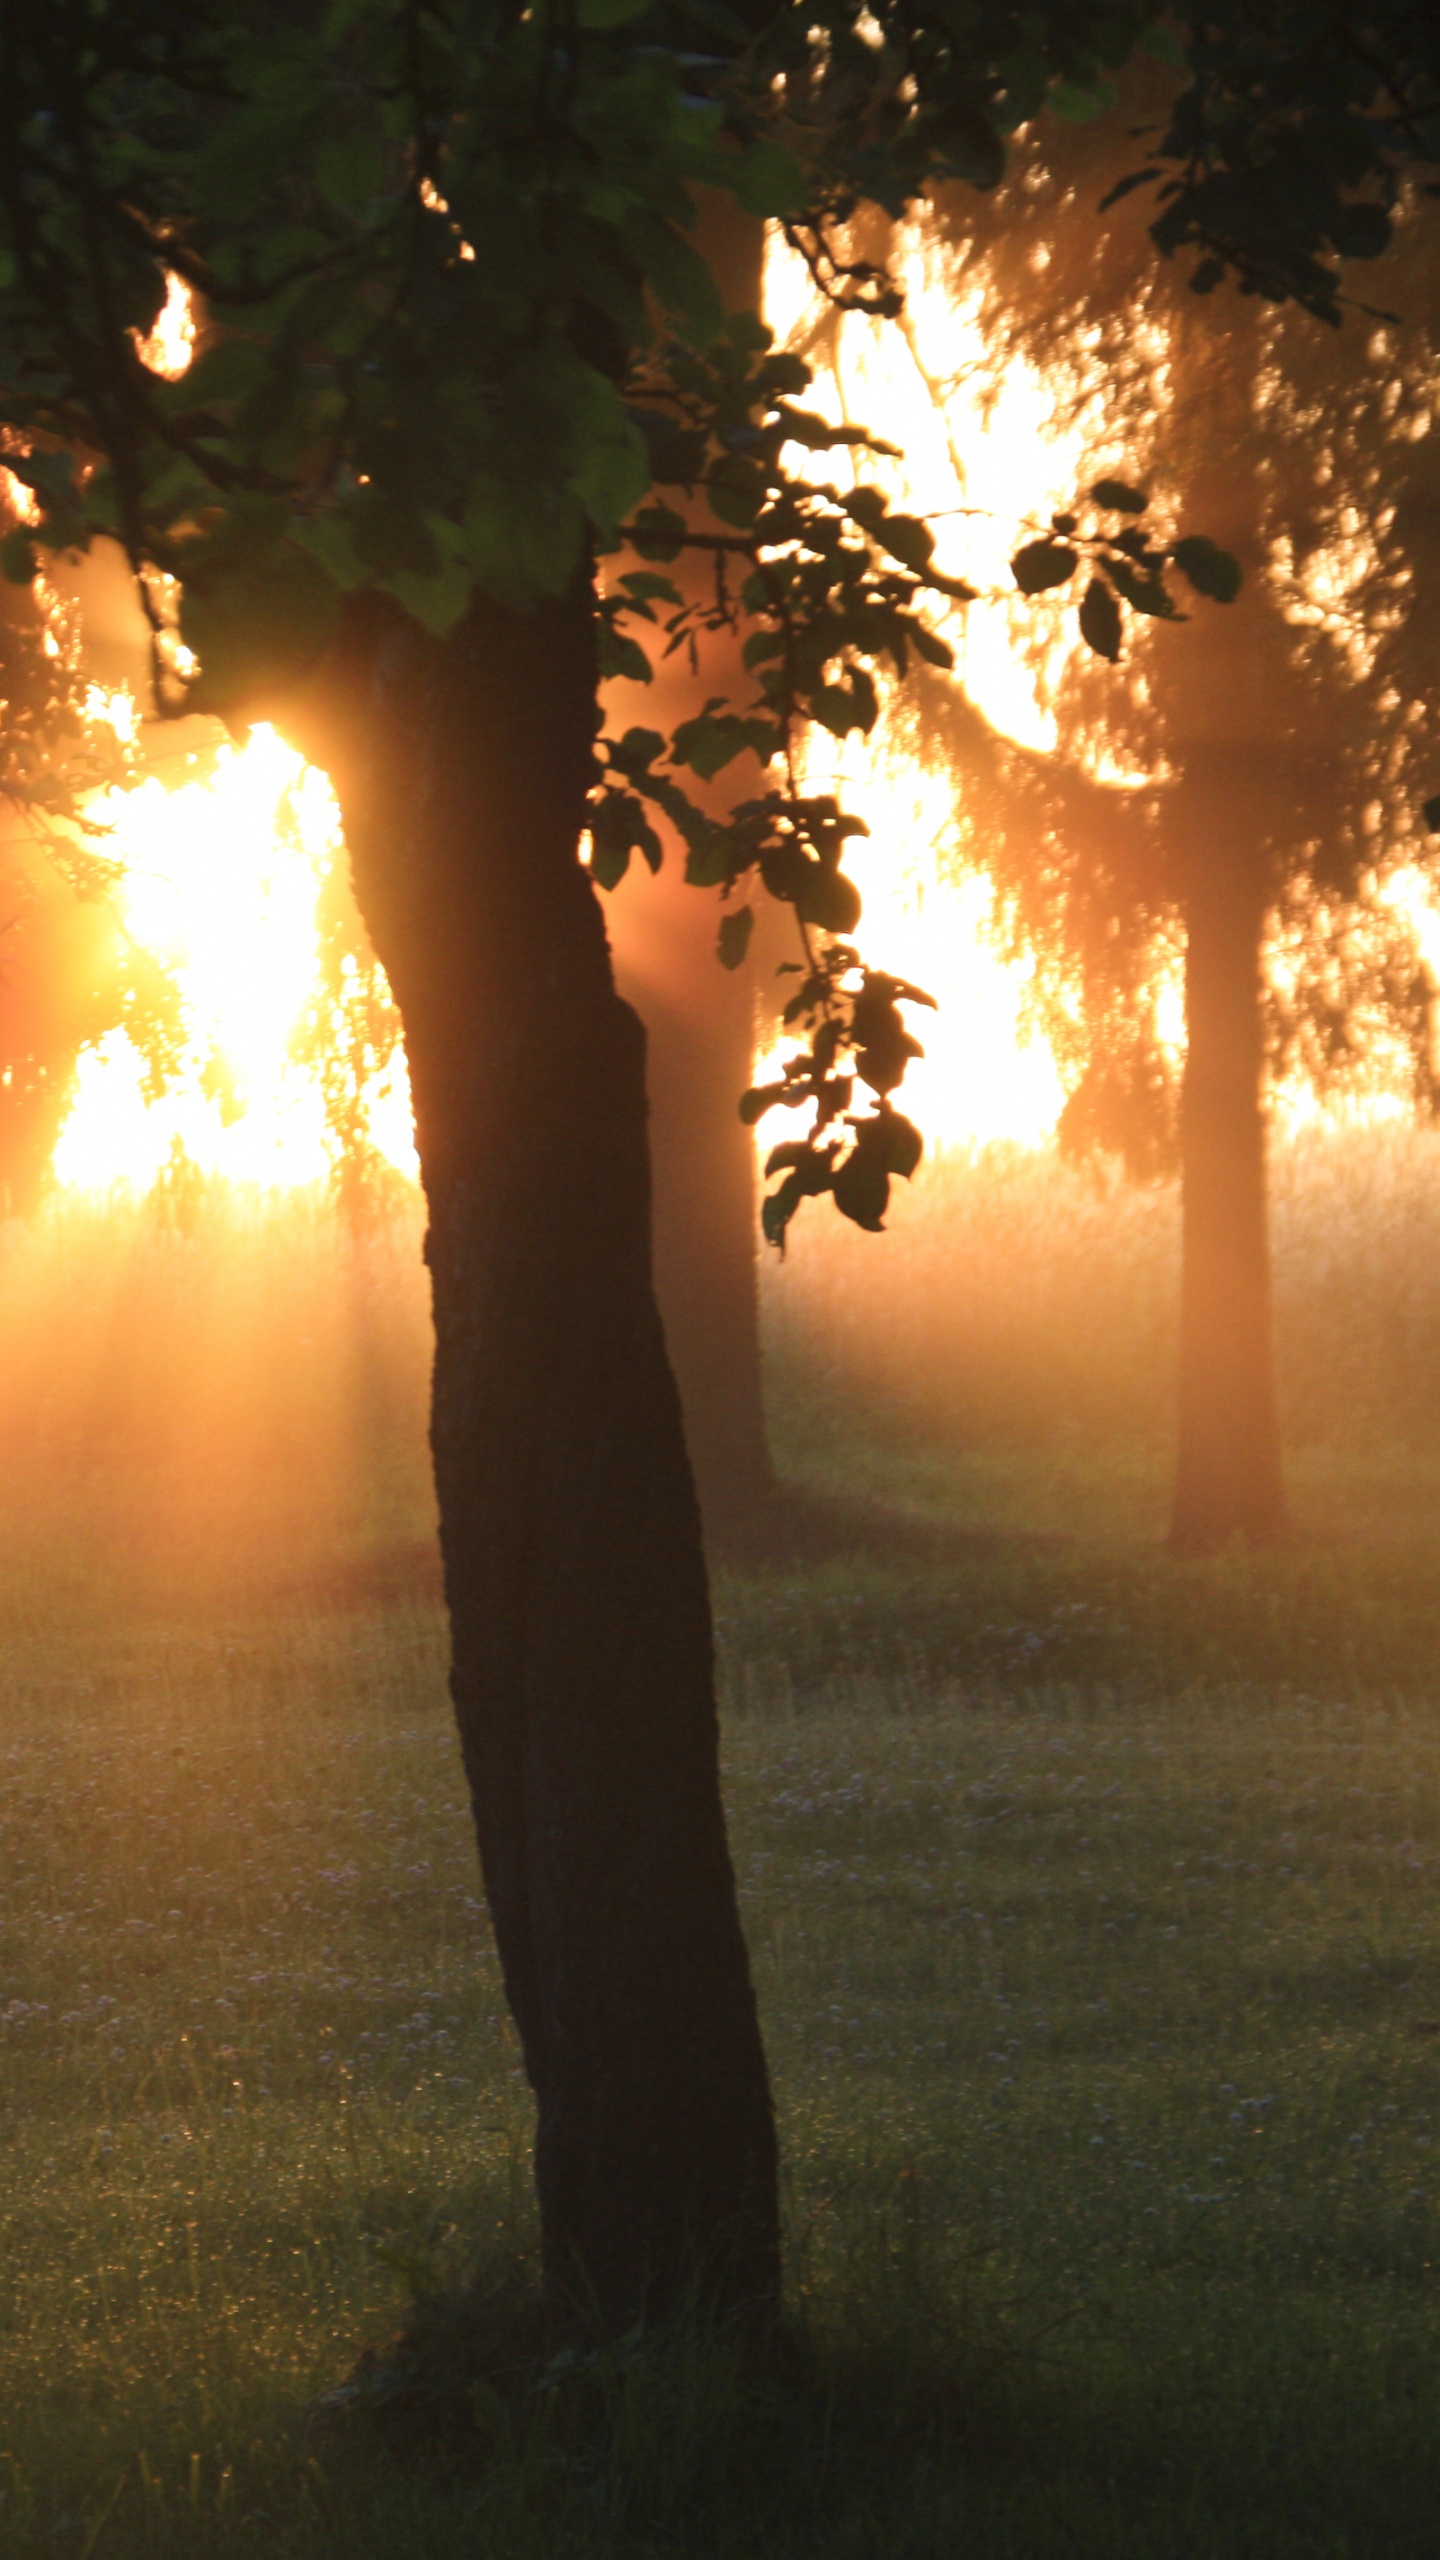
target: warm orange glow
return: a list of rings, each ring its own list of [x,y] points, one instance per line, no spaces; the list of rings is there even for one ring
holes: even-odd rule
[[[318,909],[327,881],[343,854],[337,809],[328,782],[268,727],[257,727],[243,748],[227,744],[186,760],[187,776],[169,785],[158,775],[104,796],[95,813],[108,830],[104,850],[121,866],[116,902],[126,935],[157,962],[178,992],[182,1048],[173,1072],[159,1077],[125,1029],[113,1030],[80,1055],[74,1098],[55,1151],[55,1175],[64,1187],[92,1190],[120,1182],[142,1191],[181,1158],[201,1172],[271,1189],[312,1183],[327,1176],[337,1156],[315,1038],[337,1024],[360,963],[343,961],[338,996],[322,977]],[[408,1176],[416,1169],[406,1070],[399,1041],[365,1076],[357,1101],[364,1135],[381,1159]],[[134,721],[134,707],[124,695],[114,699],[112,717]]]
[[[165,755],[134,788],[109,792],[98,809],[120,876],[114,899],[126,935],[156,963],[176,991],[181,1029],[178,1058],[161,1065],[121,1028],[84,1050],[53,1165],[66,1190],[147,1189],[176,1165],[272,1191],[327,1178],[341,1146],[323,1056],[347,1053],[355,1079],[348,1127],[401,1175],[416,1174],[407,1077],[398,1036],[380,1053],[348,1041],[344,1024],[370,962],[325,960],[321,911],[344,850],[330,786],[267,727],[243,744]],[[922,225],[896,234],[906,309],[901,325],[833,315],[818,302],[802,264],[776,239],[767,262],[766,309],[777,334],[817,367],[812,403],[834,417],[876,425],[905,456],[863,466],[898,503],[932,521],[940,566],[981,590],[980,600],[943,616],[962,691],[996,731],[1042,756],[1061,748],[1054,696],[1075,638],[1073,601],[1024,603],[1007,566],[1017,543],[1103,470],[1124,468],[1090,407],[1018,360],[999,370],[987,349],[981,293],[946,273]],[[899,1097],[935,1146],[1047,1142],[1066,1098],[1054,1052],[1026,1020],[1027,966],[1004,959],[992,934],[989,883],[950,858],[958,830],[954,777],[922,766],[899,724],[883,717],[871,740],[809,737],[802,758],[805,786],[837,795],[871,827],[847,861],[863,897],[865,957],[930,990],[941,1009],[912,1019],[926,1050]],[[1369,561],[1360,525],[1346,525],[1344,555],[1318,557],[1293,576],[1292,619],[1340,628],[1347,596]],[[156,375],[178,380],[194,355],[197,316],[189,289],[172,274],[164,307],[137,352]],[[1424,965],[1440,980],[1440,915],[1422,871],[1394,871],[1379,898],[1411,924]],[[1406,1109],[1399,1045],[1380,1034],[1343,1115],[1393,1116]],[[1182,967],[1171,953],[1154,982],[1161,1042],[1178,1057],[1184,1042]],[[88,710],[146,755],[136,705],[127,692],[92,689]],[[1146,778],[1120,765],[1103,739],[1067,743],[1094,779],[1122,789]],[[1273,1096],[1282,1128],[1337,1114],[1295,1079]],[[0,468],[5,503],[21,522],[35,519],[32,494]],[[419,191],[432,212],[448,210],[428,180]],[[1164,385],[1165,347],[1151,349],[1156,386]],[[758,1134],[764,1149],[783,1131],[769,1119]],[[155,591],[167,620],[177,599]]]
[[[929,257],[922,231],[901,234],[897,262],[907,301],[903,326],[848,314],[838,325],[818,301],[802,262],[775,239],[766,265],[766,309],[772,328],[818,369],[807,403],[828,416],[874,427],[903,450],[903,462],[865,459],[865,476],[933,524],[938,566],[980,589],[982,600],[942,618],[963,690],[997,731],[1032,749],[1053,750],[1058,734],[1049,698],[1058,659],[1070,646],[1053,615],[1046,648],[1032,649],[1037,615],[1016,596],[1008,567],[1020,522],[1073,496],[1081,455],[1079,430],[1060,421],[1056,397],[1033,367],[1015,363],[997,382],[987,358],[979,296],[957,300]],[[1005,961],[985,933],[991,894],[982,878],[945,879],[944,855],[957,818],[949,776],[925,772],[883,721],[869,741],[810,736],[803,761],[807,788],[833,792],[867,821],[871,837],[852,846],[846,864],[865,900],[861,939],[866,958],[927,988],[940,1010],[913,1016],[927,1054],[908,1073],[901,1099],[934,1144],[1043,1143],[1052,1133],[1065,1096],[1052,1051],[1023,1022],[1027,969]]]
[[[1073,598],[1021,600],[1008,567],[1017,545],[1104,473],[1128,476],[1124,446],[1108,444],[1104,370],[1094,349],[1078,345],[1059,383],[1017,357],[999,366],[987,341],[983,297],[921,221],[895,228],[890,260],[906,299],[900,323],[835,312],[818,297],[803,262],[775,234],[766,261],[766,313],[778,337],[816,368],[807,404],[838,420],[872,427],[902,449],[903,460],[864,457],[863,475],[933,527],[938,566],[980,590],[979,601],[934,618],[955,651],[955,683],[994,731],[1037,754],[1066,753],[1095,782],[1121,791],[1165,775],[1128,766],[1104,734],[1061,739],[1053,701],[1077,640]],[[1052,1136],[1066,1094],[1053,1051],[1025,1017],[1026,965],[1006,961],[986,933],[992,905],[985,878],[949,859],[958,824],[951,775],[926,770],[885,712],[870,739],[837,743],[818,730],[807,739],[802,768],[809,789],[834,792],[872,831],[846,857],[865,904],[859,938],[867,958],[928,989],[941,1010],[912,1017],[928,1055],[908,1072],[900,1099],[935,1145],[977,1145],[1002,1137],[1040,1145]],[[1336,539],[1297,566],[1282,543],[1271,565],[1289,620],[1327,632],[1352,678],[1368,672],[1374,641],[1352,618],[1350,602],[1375,565],[1374,537],[1355,509],[1341,516]],[[1291,1075],[1272,1091],[1272,1116],[1281,1130],[1407,1115],[1409,1068],[1399,1037],[1380,1021],[1356,1025],[1356,1061],[1343,1093],[1321,1097],[1307,1077]],[[1429,879],[1413,862],[1378,880],[1377,902],[1410,925],[1422,965],[1440,985],[1440,911]],[[1154,993],[1159,1042],[1178,1061],[1184,1050],[1183,960],[1178,951],[1158,959]],[[1132,333],[1158,407],[1168,398],[1169,350],[1162,326],[1137,309]],[[1132,703],[1147,700],[1143,662],[1123,672]],[[1283,989],[1288,955],[1271,954],[1273,982]],[[760,1134],[767,1148],[779,1123],[766,1120]]]
[[[166,381],[180,380],[193,360],[197,331],[192,291],[176,273],[168,274],[166,299],[147,337],[135,340],[137,353],[147,369]]]

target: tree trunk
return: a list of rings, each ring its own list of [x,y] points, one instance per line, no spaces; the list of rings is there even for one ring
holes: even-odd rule
[[[1195,838],[1185,849],[1187,1050],[1181,1100],[1182,1242],[1178,1464],[1170,1542],[1180,1552],[1211,1552],[1236,1535],[1261,1543],[1282,1535],[1286,1522],[1275,1384],[1268,1233],[1261,958],[1267,897],[1264,857],[1248,840],[1236,840],[1234,799],[1187,779],[1181,784]]]
[[[759,1228],[753,1135],[740,1122],[738,1106],[754,1064],[753,989],[749,970],[726,973],[715,958],[718,901],[685,883],[681,855],[669,846],[661,875],[629,878],[608,904],[617,979],[646,1024],[655,1205],[655,1276],[708,1538],[718,1552],[744,1540],[775,1494],[763,1402],[757,1262]]]
[[[615,991],[598,900],[577,858],[594,729],[593,615],[586,589],[524,617],[481,606],[445,645],[364,607],[288,726],[335,777],[360,905],[403,1017],[425,1194],[436,1338],[431,1431],[453,1652],[452,1688],[497,1946],[537,2108],[536,2166],[546,2286],[612,2325],[667,2308],[694,2281],[733,2301],[773,2304],[780,2277],[772,2111],[719,1794],[711,1625],[698,1509],[652,1281],[643,1030]]]

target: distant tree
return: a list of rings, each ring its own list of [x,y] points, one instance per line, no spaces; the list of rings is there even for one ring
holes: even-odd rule
[[[1071,1134],[1100,1130],[1107,1109],[1153,1156],[1174,1102],[1183,1199],[1179,1440],[1171,1542],[1202,1551],[1237,1533],[1264,1540],[1282,1531],[1286,1519],[1273,1362],[1265,1166],[1267,1090],[1297,1070],[1333,1093],[1379,1036],[1402,1052],[1423,1108],[1434,1098],[1429,994],[1413,934],[1385,897],[1395,871],[1423,854],[1422,806],[1436,757],[1433,651],[1437,563],[1420,529],[1433,510],[1437,451],[1429,439],[1435,223],[1414,199],[1382,280],[1406,317],[1379,330],[1354,313],[1338,337],[1301,308],[1280,312],[1252,296],[1220,315],[1185,292],[1118,220],[1082,267],[1073,233],[1076,186],[1063,164],[1030,206],[1053,246],[1049,306],[1028,339],[1059,349],[1050,310],[1106,333],[1107,389],[1099,450],[1174,493],[1244,567],[1246,588],[1222,624],[1198,614],[1184,633],[1161,632],[1137,662],[1144,698],[1105,688],[1111,745],[1165,781],[1113,820],[1114,857],[1082,881],[1080,862],[1010,871],[1015,910],[1054,954],[1057,997],[1077,940],[1089,943],[1089,975],[1125,992],[1108,1014],[1131,1034],[1124,1054],[1102,1036],[1070,1108]],[[1136,962],[1146,945],[1184,937],[1186,1054],[1178,1097],[1162,1069],[1154,1032],[1138,1037]],[[1062,718],[1103,718],[1093,682],[1077,667]],[[1010,303],[1009,344],[1024,343],[1028,323]],[[1157,385],[1134,352],[1150,330]],[[1018,225],[1001,250],[1013,280]]]
[[[159,1067],[175,1034],[173,993],[156,968],[118,936],[107,896],[114,872],[102,827],[90,813],[92,795],[129,777],[134,763],[123,727],[117,729],[82,662],[78,628],[59,598],[12,586],[0,591],[0,1209],[13,1215],[31,1208],[43,1192],[54,1146],[69,1103],[81,1046],[124,1024]],[[0,540],[19,533],[24,490],[0,470]]]
[[[984,206],[945,196],[924,227],[956,294],[981,297],[990,388],[1015,361],[1040,367],[1089,455],[1084,477],[1138,479],[1125,556],[1101,570],[1107,600],[1049,692],[1061,739],[1057,756],[1033,754],[994,734],[942,675],[896,713],[919,755],[956,772],[959,853],[994,879],[1006,939],[1037,965],[1031,996],[1071,1085],[1060,1136],[1072,1149],[1115,1149],[1144,1177],[1181,1169],[1183,1218],[1179,1455],[1171,1535],[1181,1549],[1277,1535],[1286,1525],[1271,1325],[1265,1162],[1266,1097],[1279,1077],[1298,1074],[1332,1096],[1384,1051],[1428,1112],[1435,1096],[1431,988],[1407,915],[1391,901],[1396,872],[1424,862],[1426,777],[1440,769],[1433,694],[1437,440],[1432,437],[1435,217],[1412,190],[1379,280],[1403,317],[1379,325],[1354,312],[1338,334],[1301,306],[1198,298],[1175,268],[1156,264],[1135,196],[1104,220],[1095,212],[1134,148],[1114,129],[1051,123]],[[1245,569],[1233,611],[1162,629],[1172,602],[1150,583],[1157,548],[1178,500]],[[1015,560],[1015,580],[1066,601],[1083,568],[1068,524],[1036,527]],[[1154,996],[1182,956],[1187,1040],[1181,1077],[1159,1035]],[[933,396],[967,411],[985,385],[946,377],[942,331],[931,328]],[[1154,636],[1115,681],[1122,606],[1153,618]],[[1155,73],[1125,86],[1126,122],[1162,112]],[[1055,634],[1032,616],[1028,634],[1041,652]],[[1214,570],[1203,547],[1188,555],[1205,585]]]

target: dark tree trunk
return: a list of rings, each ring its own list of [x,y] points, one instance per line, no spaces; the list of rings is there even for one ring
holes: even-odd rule
[[[1185,847],[1187,1052],[1181,1101],[1182,1239],[1178,1465],[1170,1541],[1176,1550],[1208,1553],[1237,1535],[1256,1542],[1274,1540],[1286,1526],[1274,1366],[1268,1227],[1261,964],[1268,884],[1263,854],[1236,826],[1232,794],[1188,777],[1181,785],[1193,838]]]
[[[753,1135],[739,1121],[738,1100],[751,1079],[754,1043],[752,974],[722,970],[715,955],[718,902],[686,885],[681,851],[669,845],[660,876],[631,876],[608,903],[617,979],[646,1024],[655,1205],[655,1277],[708,1538],[717,1552],[751,1540],[775,1493],[764,1411],[757,1264],[759,1226]],[[649,704],[644,715],[656,721],[672,716],[668,699],[658,714]],[[673,709],[677,721],[699,702]]]
[[[773,2117],[719,1794],[711,1625],[697,1504],[651,1276],[644,1033],[614,987],[599,902],[576,856],[594,732],[595,661],[588,592],[521,618],[482,608],[442,647],[395,620],[359,617],[290,726],[335,778],[362,911],[403,1015],[427,1207],[436,1340],[431,1430],[453,1651],[452,1687],[498,1951],[537,2106],[536,2160],[546,2280],[556,2297],[588,2300],[607,2324],[665,2308],[692,2279],[761,2306],[779,2295]]]

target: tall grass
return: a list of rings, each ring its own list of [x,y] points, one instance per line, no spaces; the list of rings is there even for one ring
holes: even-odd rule
[[[1180,1203],[1174,1185],[1146,1189],[1029,1149],[942,1153],[896,1194],[883,1242],[821,1215],[798,1220],[787,1265],[766,1264],[766,1303],[773,1359],[790,1387],[827,1402],[848,1398],[927,1437],[1033,1441],[1100,1434],[1110,1441],[1161,1441],[1171,1428],[1178,1316]],[[1292,1448],[1362,1439],[1422,1450],[1433,1440],[1440,1409],[1440,1133],[1398,1130],[1302,1136],[1275,1147],[1272,1178],[1276,1337],[1284,1431]]]
[[[321,1195],[242,1196],[218,1184],[175,1200],[105,1204],[59,1197],[35,1220],[0,1228],[0,1443],[8,1453],[12,1537],[64,1517],[64,1544],[129,1575],[172,1577],[218,1549],[223,1573],[301,1567],[319,1544],[357,1556],[431,1533],[424,1441],[429,1322],[417,1200],[405,1194],[358,1231]],[[1172,1188],[1146,1191],[1066,1166],[1049,1153],[993,1149],[942,1155],[897,1192],[887,1235],[867,1237],[821,1208],[797,1220],[788,1259],[762,1261],[769,1392],[781,1466],[830,1473],[858,1434],[906,1448],[916,1494],[926,1452],[993,1453],[1043,1468],[1059,1451],[1105,1451],[1158,1501],[1171,1427],[1178,1286],[1178,1204]],[[1284,1429],[1292,1456],[1343,1450],[1350,1469],[1428,1469],[1440,1414],[1440,1134],[1387,1132],[1300,1140],[1277,1149],[1274,1169],[1276,1324]],[[980,1475],[1003,1513],[1004,1484]]]

